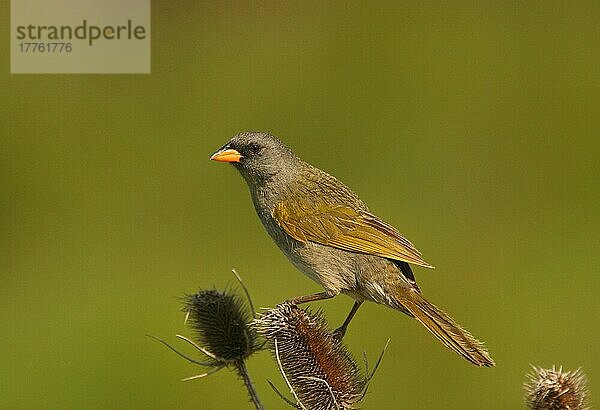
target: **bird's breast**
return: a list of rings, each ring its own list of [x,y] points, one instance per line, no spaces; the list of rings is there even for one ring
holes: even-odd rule
[[[356,270],[355,255],[352,253],[311,242],[301,242],[296,240],[283,231],[273,217],[268,213],[259,212],[259,217],[265,228],[275,243],[295,267],[310,278],[323,286],[326,290],[336,293],[355,288],[356,283]]]

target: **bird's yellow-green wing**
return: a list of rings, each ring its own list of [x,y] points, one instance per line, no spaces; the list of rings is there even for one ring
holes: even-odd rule
[[[430,268],[434,267],[423,260],[419,251],[393,227],[367,211],[354,209],[347,206],[324,201],[316,203],[302,200],[298,201],[283,201],[278,203],[273,212],[273,217],[284,231],[293,238],[304,243],[309,241],[353,252],[363,253],[406,262]]]

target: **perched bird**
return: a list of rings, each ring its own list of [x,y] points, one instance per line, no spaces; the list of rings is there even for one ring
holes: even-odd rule
[[[267,231],[277,245],[297,268],[324,288],[325,292],[294,298],[290,302],[297,304],[331,298],[341,293],[351,296],[355,302],[346,320],[336,332],[340,339],[363,301],[372,301],[397,309],[421,322],[432,334],[448,347],[477,366],[493,366],[494,362],[483,345],[446,314],[423,297],[409,264],[432,268],[421,256],[419,251],[393,227],[370,212],[366,204],[350,189],[334,177],[300,159],[287,146],[274,136],[261,132],[245,132],[237,135],[211,156],[210,160],[231,163],[241,174],[247,183],[256,212]]]

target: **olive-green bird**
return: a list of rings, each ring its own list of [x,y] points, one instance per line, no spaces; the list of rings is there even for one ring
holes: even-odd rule
[[[245,132],[236,136],[211,156],[211,160],[231,163],[241,173],[248,185],[256,212],[272,239],[297,268],[324,288],[324,292],[295,298],[289,302],[297,304],[330,298],[342,293],[354,297],[355,303],[346,320],[336,332],[341,339],[348,325],[363,301],[373,301],[399,310],[421,322],[442,343],[472,363],[479,366],[493,366],[494,362],[483,345],[445,313],[426,300],[422,295],[409,264],[432,268],[422,257],[419,251],[393,227],[370,212],[368,207],[345,185],[334,177],[301,160],[276,137],[263,132]]]

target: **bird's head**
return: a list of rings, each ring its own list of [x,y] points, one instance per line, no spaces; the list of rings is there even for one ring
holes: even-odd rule
[[[235,136],[227,143],[213,154],[210,159],[214,161],[225,162],[231,163],[242,175],[250,185],[260,185],[268,181],[272,180],[278,175],[286,175],[293,171],[300,160],[279,139],[267,133],[259,132],[244,132]]]

